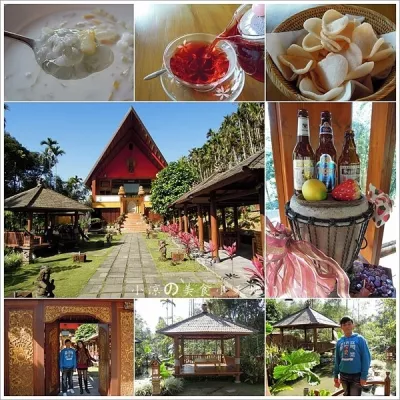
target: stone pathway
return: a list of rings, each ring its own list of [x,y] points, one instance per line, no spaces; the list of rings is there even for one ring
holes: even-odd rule
[[[234,274],[239,277],[232,279],[225,279],[225,286],[236,289],[240,291],[240,296],[246,298],[258,298],[262,294],[260,289],[255,286],[250,286],[247,282],[250,277],[250,272],[244,271],[244,267],[253,268],[251,260],[251,248],[248,249],[242,244],[242,251],[233,258],[233,269],[232,267],[232,263],[225,251],[219,249],[219,254],[220,262],[211,264],[209,260],[202,258],[198,258],[197,261],[222,279],[228,274]]]
[[[170,282],[177,283],[195,283],[218,284],[219,280],[217,276],[210,271],[198,272],[159,272],[157,269],[143,237],[141,233],[132,233],[130,234],[125,234],[122,239],[123,243],[119,245],[115,245],[111,253],[91,278],[80,294],[78,298],[122,298],[165,297],[164,286]]]

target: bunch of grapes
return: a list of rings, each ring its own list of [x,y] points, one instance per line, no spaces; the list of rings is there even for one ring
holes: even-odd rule
[[[350,289],[351,291],[358,292],[364,287],[371,292],[371,296],[375,297],[394,298],[396,297],[396,292],[392,281],[386,273],[386,272],[381,266],[373,266],[356,261],[355,260],[353,267],[353,274],[351,278]]]

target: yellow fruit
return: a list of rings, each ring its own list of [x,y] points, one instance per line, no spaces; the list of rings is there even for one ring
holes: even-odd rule
[[[315,179],[312,179],[305,181],[302,187],[302,193],[306,201],[316,201],[325,200],[327,197],[327,189],[324,183],[319,180]]]
[[[96,51],[96,47],[95,34],[94,30],[84,30],[79,33],[79,37],[81,42],[81,51],[85,54],[89,55],[93,55]]]

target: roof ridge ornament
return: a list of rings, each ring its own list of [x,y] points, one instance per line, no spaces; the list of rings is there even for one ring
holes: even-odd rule
[[[208,313],[208,307],[206,303],[203,303],[202,306],[202,312],[204,313]]]

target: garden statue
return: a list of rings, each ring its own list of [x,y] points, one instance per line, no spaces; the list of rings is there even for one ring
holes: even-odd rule
[[[161,240],[159,243],[160,259],[162,261],[166,261],[167,259],[167,255],[166,257],[167,251],[167,244],[165,240]]]
[[[147,228],[146,231],[146,238],[149,239],[150,239],[151,229]]]
[[[55,288],[54,279],[50,280],[51,273],[51,269],[47,266],[41,266],[39,274],[35,283],[36,288],[34,293],[34,297],[39,298],[51,298],[55,297],[53,292]]]

